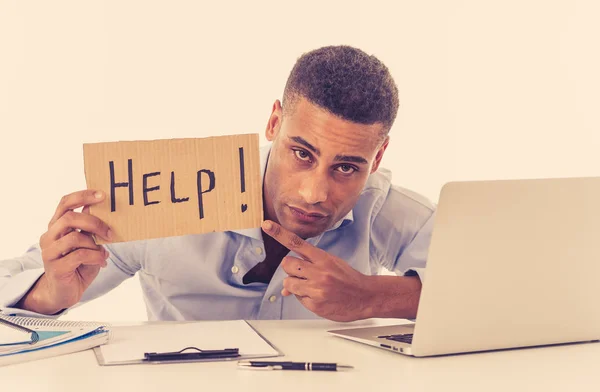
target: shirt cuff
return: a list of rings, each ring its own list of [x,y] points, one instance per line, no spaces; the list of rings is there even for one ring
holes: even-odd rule
[[[424,281],[425,271],[426,268],[411,268],[405,272],[404,276],[418,276],[422,283]],[[407,319],[412,322],[416,322],[416,318],[410,318],[412,319]]]
[[[26,270],[10,278],[6,284],[0,290],[0,314],[5,315],[10,315],[34,317],[56,318],[64,314],[64,311],[53,315],[47,315],[13,307],[17,303],[18,303],[37,281],[41,277],[44,272],[44,268],[38,268],[36,269]]]
[[[404,275],[405,276],[418,276],[422,283],[424,282],[426,268],[411,268],[405,272]]]

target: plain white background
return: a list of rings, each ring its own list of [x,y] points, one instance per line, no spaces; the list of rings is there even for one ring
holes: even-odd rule
[[[212,2],[207,6],[197,1],[0,1],[0,190],[0,260],[20,256],[45,230],[61,195],[85,188],[82,147],[83,142],[194,137],[259,132],[262,136],[274,99],[280,99],[289,70],[302,53],[324,45],[349,43],[385,61],[400,88],[401,108],[383,164],[393,170],[395,182],[437,201],[439,191],[444,182],[459,180],[552,177],[599,175],[600,123],[600,52],[600,3],[594,0],[424,1],[394,1]],[[136,277],[100,299],[72,311],[64,318],[131,321],[147,319]]]

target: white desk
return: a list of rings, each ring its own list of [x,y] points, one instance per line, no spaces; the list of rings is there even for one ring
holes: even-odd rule
[[[367,324],[373,322],[363,322],[344,324],[322,321],[253,321],[252,324],[286,355],[285,359],[303,361],[324,361],[346,363],[356,366],[354,370],[345,372],[267,371],[238,370],[235,362],[138,365],[99,367],[91,350],[73,354],[0,368],[0,391],[108,392],[127,391],[243,391],[272,391],[286,392],[303,391],[376,391],[383,390],[398,391],[571,391],[600,391],[600,343],[571,345],[429,358],[415,358],[407,357],[328,335],[326,329]]]

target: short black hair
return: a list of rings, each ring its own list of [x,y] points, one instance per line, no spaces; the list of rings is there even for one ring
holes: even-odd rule
[[[283,94],[283,107],[284,113],[291,113],[298,98],[303,97],[312,103],[343,119],[362,124],[382,123],[386,134],[392,126],[397,115],[399,104],[398,89],[387,67],[373,55],[369,55],[359,49],[345,45],[338,46],[327,46],[305,53],[299,57],[289,75]]]

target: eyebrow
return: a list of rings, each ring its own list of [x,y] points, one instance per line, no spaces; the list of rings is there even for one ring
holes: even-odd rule
[[[295,137],[291,137],[291,140],[303,145],[312,151],[318,156],[320,156],[320,151],[306,140],[299,136],[293,136]]]
[[[368,161],[364,158],[359,156],[341,155],[337,155],[334,157],[334,161],[340,161],[351,162],[361,164],[368,164]]]
[[[345,155],[337,155],[334,157],[334,161],[342,161],[355,163],[362,164],[368,164],[368,161],[364,158],[359,156]],[[306,140],[299,136],[295,136],[290,138],[292,140],[306,147],[312,151],[318,156],[320,156],[320,151]]]

